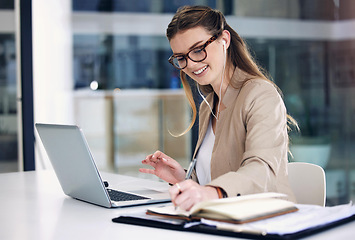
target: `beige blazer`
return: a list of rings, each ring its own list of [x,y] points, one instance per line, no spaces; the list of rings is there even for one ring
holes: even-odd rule
[[[226,107],[220,114],[216,127],[215,134],[215,141],[212,153],[211,164],[211,177],[212,181],[207,185],[217,186],[223,188],[229,197],[233,196],[265,192],[278,192],[287,194],[290,201],[296,201],[289,185],[287,169],[288,140],[286,108],[280,95],[273,84],[263,79],[251,79],[242,87],[237,89],[229,85],[223,98],[223,103]],[[206,103],[202,102],[200,107],[199,116],[199,136],[194,155],[195,156],[205,136],[211,114],[210,110]],[[233,77],[233,81],[243,82],[248,75],[236,68]],[[205,97],[212,107],[214,92]],[[192,178],[198,182],[195,171]]]

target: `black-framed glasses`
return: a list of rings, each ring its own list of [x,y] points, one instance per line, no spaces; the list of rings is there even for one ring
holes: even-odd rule
[[[186,54],[176,55],[172,55],[168,60],[174,67],[180,70],[186,68],[187,64],[187,58],[195,62],[200,62],[206,59],[207,57],[207,53],[205,49],[208,45],[215,41],[218,37],[218,35],[213,35],[211,38],[206,41],[206,43],[201,46],[195,48],[191,50]]]

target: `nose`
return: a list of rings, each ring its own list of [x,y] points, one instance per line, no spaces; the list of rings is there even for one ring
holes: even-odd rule
[[[187,68],[192,67],[197,64],[197,63],[188,58],[187,58],[186,62],[187,66]]]

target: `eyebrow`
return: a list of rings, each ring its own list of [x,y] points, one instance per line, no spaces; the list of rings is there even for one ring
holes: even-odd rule
[[[204,41],[201,41],[203,40],[199,41],[194,44],[190,47],[188,51],[189,51],[197,47],[197,45],[198,45]],[[183,55],[186,53],[173,53],[173,56]]]

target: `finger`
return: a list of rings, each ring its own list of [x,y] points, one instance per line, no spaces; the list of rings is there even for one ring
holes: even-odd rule
[[[160,159],[164,162],[164,164],[171,168],[178,168],[180,165],[174,160],[173,160],[170,158],[169,158],[164,157]]]
[[[196,188],[197,183],[191,180],[184,180],[186,181],[179,182],[178,185],[176,184],[172,186],[169,190],[169,193],[172,200],[174,204],[179,196],[182,195],[187,192],[194,193],[194,189]],[[186,198],[186,196],[188,195],[184,194]],[[179,185],[179,189],[178,187]],[[193,191],[190,191],[191,190]]]
[[[149,162],[158,163],[160,159],[158,154],[154,153],[155,154],[148,155],[145,160],[147,162]]]
[[[181,191],[182,193],[182,190],[179,184],[180,183],[176,183],[175,185],[180,193]]]
[[[201,194],[197,188],[193,187],[188,189],[187,189],[182,193],[177,196],[175,200],[175,206],[178,206],[180,209],[188,211],[189,210],[197,203],[201,201],[201,197],[200,196]]]
[[[149,156],[148,154],[144,160],[142,160],[142,164],[144,162],[146,162],[146,163],[150,161],[153,155],[154,154],[150,154]]]
[[[164,153],[158,150],[153,154],[152,155],[151,159],[156,159],[154,160],[165,158],[167,157]]]
[[[151,169],[140,168],[139,171],[139,172],[151,174],[155,174],[155,170]]]
[[[169,193],[172,201],[176,206],[175,201],[175,200],[177,197],[183,190],[181,187],[181,186],[179,183],[180,188],[178,188],[176,184],[172,186],[169,190]]]
[[[145,157],[147,158],[143,159],[148,162],[150,161],[151,162],[155,162],[155,163],[159,161],[162,157],[161,158],[161,153],[160,155],[158,150],[157,152],[156,152],[153,154],[151,154]]]
[[[169,190],[170,195],[175,197],[181,193],[182,191],[183,193],[183,190],[180,184],[178,182],[177,184],[173,185]],[[178,184],[180,185],[177,185]]]
[[[192,194],[194,193],[192,192],[187,190],[177,196],[175,200],[175,206],[176,206],[183,210],[189,210],[194,204],[194,199]]]
[[[156,164],[156,163],[150,160],[148,160],[144,159],[143,161],[142,159],[142,164],[149,165],[155,168]]]
[[[192,200],[191,198],[187,198],[182,201],[177,203],[177,207],[178,207],[183,210],[188,211],[192,208],[195,204]]]
[[[177,183],[171,187],[170,186],[169,192],[171,199],[175,199],[180,195],[186,191],[187,191],[196,184],[198,184],[191,180],[188,180],[184,181]]]
[[[145,159],[147,160],[152,158],[151,157],[154,155],[152,154],[150,154],[148,155],[147,155]]]

